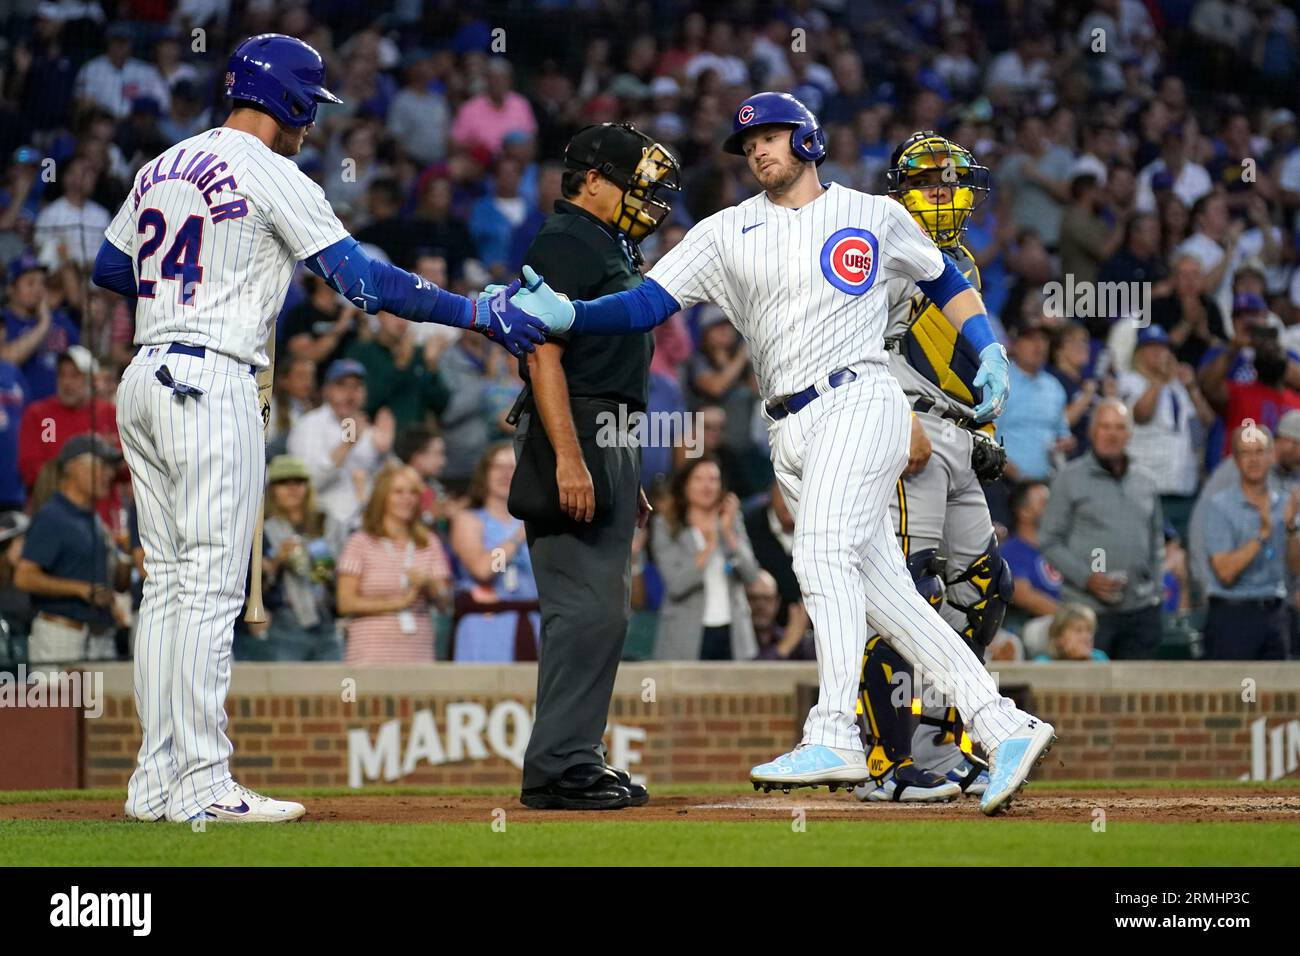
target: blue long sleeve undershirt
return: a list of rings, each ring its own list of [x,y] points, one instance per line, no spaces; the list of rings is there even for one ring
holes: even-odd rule
[[[91,277],[94,284],[128,298],[135,298],[138,294],[131,257],[106,239],[102,243],[96,257]]]
[[[575,315],[572,332],[600,335],[617,335],[649,331],[680,310],[678,302],[651,278],[636,287],[588,301],[573,301]]]
[[[305,262],[309,270],[325,279],[334,289],[368,313],[387,311],[413,322],[430,322],[461,328],[470,328],[474,317],[474,303],[470,299],[444,290],[403,269],[368,256],[355,238],[349,236],[316,253]]]
[[[604,335],[650,331],[680,309],[679,303],[653,279],[648,279],[636,288],[608,295],[595,300],[574,302],[575,316],[572,330],[577,333]],[[973,287],[950,260],[946,260],[945,270],[938,278],[917,283],[923,292],[941,308],[959,293]]]
[[[307,267],[355,304],[369,313],[388,311],[414,322],[431,322],[462,328],[470,327],[474,314],[474,303],[467,298],[445,291],[406,271],[384,262],[370,258],[353,238],[349,237],[315,254],[306,263]],[[137,289],[132,258],[105,239],[97,254],[92,275],[94,284],[127,297],[137,297]]]

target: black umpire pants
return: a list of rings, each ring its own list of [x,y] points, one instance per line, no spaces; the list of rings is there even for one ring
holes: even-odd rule
[[[605,762],[603,741],[617,668],[622,656],[630,617],[630,553],[638,512],[641,453],[635,448],[620,446],[600,448],[615,490],[610,515],[589,525],[568,524],[561,529],[525,523],[532,566],[539,593],[541,625],[535,719],[524,760],[522,787],[526,789],[547,784],[572,766]],[[544,427],[531,415],[522,416],[515,441],[518,452],[528,427]]]

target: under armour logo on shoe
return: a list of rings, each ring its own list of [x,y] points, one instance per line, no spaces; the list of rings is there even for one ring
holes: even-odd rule
[[[1037,720],[1030,718],[1027,723],[1028,728],[1032,730],[1037,728],[1038,724]]]

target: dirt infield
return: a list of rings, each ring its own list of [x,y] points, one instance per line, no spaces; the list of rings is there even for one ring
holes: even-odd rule
[[[307,822],[436,823],[491,823],[495,809],[506,809],[514,822],[585,820],[631,821],[748,822],[787,818],[797,809],[805,810],[809,819],[854,821],[980,819],[977,803],[972,797],[942,805],[864,804],[845,793],[829,794],[824,790],[764,794],[738,789],[733,795],[719,792],[656,797],[648,806],[615,812],[543,812],[526,810],[511,796],[354,796],[307,798]],[[1194,790],[1121,787],[1086,791],[1053,789],[1046,785],[1024,791],[1004,818],[1010,821],[1092,822],[1096,808],[1104,809],[1107,821],[1174,822],[1263,822],[1300,823],[1300,792],[1286,793],[1259,788]],[[110,821],[123,819],[120,800],[72,800],[0,805],[0,820]]]

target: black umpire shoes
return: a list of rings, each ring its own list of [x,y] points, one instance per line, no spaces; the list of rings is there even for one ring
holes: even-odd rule
[[[591,810],[619,809],[648,803],[648,794],[644,787],[633,784],[626,773],[598,764],[584,764],[568,768],[559,779],[542,786],[524,789],[519,800],[524,806],[534,809]]]
[[[644,786],[632,782],[629,774],[625,771],[606,765],[606,769],[615,775],[621,785],[629,792],[630,798],[629,806],[643,806],[649,802],[648,790]]]

